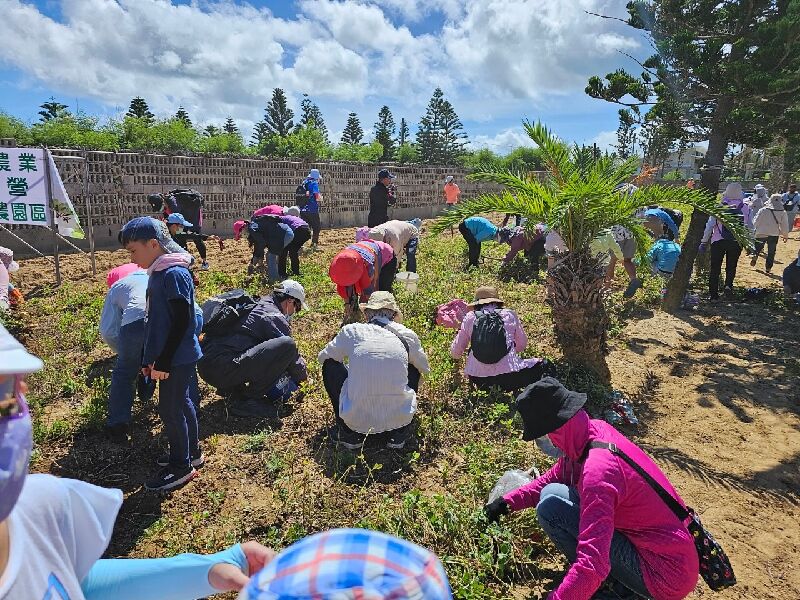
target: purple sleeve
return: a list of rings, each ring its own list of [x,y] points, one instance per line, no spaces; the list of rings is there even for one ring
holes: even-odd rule
[[[465,315],[460,328],[454,340],[451,345],[451,356],[454,358],[458,358],[463,355],[469,345],[471,338],[473,325],[475,317],[472,310]]]
[[[564,476],[564,465],[565,459],[561,458],[547,471],[535,480],[517,489],[510,492],[503,496],[504,499],[509,506],[510,510],[517,511],[528,508],[535,507],[539,502],[541,490],[547,485],[551,483],[566,483],[566,479]]]
[[[513,340],[516,353],[517,352],[521,352],[526,349],[528,340],[525,332],[517,314],[511,310],[513,327]]]
[[[510,249],[506,255],[503,260],[504,263],[510,263],[523,248],[524,244],[524,236],[519,234],[513,236],[510,241]]]
[[[610,547],[614,529],[614,515],[619,498],[624,495],[625,482],[620,468],[603,468],[609,460],[617,464],[618,458],[608,458],[596,462],[588,459],[584,469],[576,559],[572,564],[562,582],[552,595],[553,600],[590,600],[610,572]]]

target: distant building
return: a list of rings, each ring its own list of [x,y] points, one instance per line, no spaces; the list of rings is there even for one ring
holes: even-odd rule
[[[696,145],[688,147],[681,152],[675,151],[670,153],[665,160],[662,173],[662,177],[670,173],[677,171],[682,179],[687,180],[690,178],[695,178],[699,180],[700,176],[701,168],[703,164],[706,150],[703,146]]]

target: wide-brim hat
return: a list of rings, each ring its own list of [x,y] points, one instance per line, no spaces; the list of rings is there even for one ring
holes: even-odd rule
[[[377,310],[390,309],[397,313],[400,313],[400,308],[394,296],[390,292],[384,291],[377,291],[372,294],[371,295],[366,303],[362,305],[363,309]]]
[[[543,436],[557,430],[573,417],[584,405],[587,399],[586,394],[572,391],[566,388],[556,379],[552,377],[544,377],[523,390],[516,399],[517,409],[522,418],[524,426],[522,440],[530,441]]]
[[[329,268],[329,276],[335,284],[346,287],[353,285],[362,277],[364,268],[361,256],[354,250],[345,249],[337,254],[334,258]]]
[[[492,286],[482,286],[477,288],[475,294],[475,300],[471,303],[467,305],[471,308],[475,308],[482,305],[489,304],[504,304],[504,301],[498,297],[498,293],[496,287]]]
[[[740,201],[744,199],[744,193],[740,182],[732,182],[727,185],[723,194],[723,199],[728,200]]]
[[[44,366],[42,360],[35,356],[27,352],[23,345],[19,342],[0,323],[0,375],[25,374],[32,373],[41,370]]]
[[[239,220],[234,222],[233,226],[234,236],[234,240],[238,241],[241,237],[243,230],[247,224],[247,222],[243,220]]]

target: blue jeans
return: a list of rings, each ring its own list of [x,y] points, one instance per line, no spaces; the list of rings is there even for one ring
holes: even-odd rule
[[[272,253],[268,253],[267,258],[268,276],[270,280],[275,281],[279,281],[279,266],[278,268],[279,256]]]
[[[407,264],[406,265],[406,271],[411,272],[416,272],[417,268],[416,255],[418,243],[418,238],[414,236],[408,243],[405,248]]]
[[[111,378],[109,393],[107,425],[111,426],[127,424],[132,420],[132,408],[134,397],[138,391],[139,398],[146,401],[152,397],[155,387],[151,384],[145,384],[143,379],[140,375],[142,352],[144,341],[144,320],[141,319],[120,327],[119,350]]]
[[[159,397],[158,412],[163,424],[164,430],[169,442],[169,461],[171,467],[184,467],[190,464],[190,452],[197,454],[199,446],[198,423],[194,404],[191,398],[193,381],[196,382],[196,363],[171,367],[168,378],[159,382]]]
[[[575,489],[562,484],[548,484],[541,492],[539,503],[536,508],[539,523],[546,534],[571,563],[575,562],[578,539],[580,512],[579,498]],[[643,580],[638,553],[629,539],[619,532],[614,532],[610,548],[610,557],[611,570],[604,584],[592,598],[596,600],[632,600],[640,598],[651,598]]]

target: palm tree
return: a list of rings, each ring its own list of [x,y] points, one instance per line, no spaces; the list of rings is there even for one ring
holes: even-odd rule
[[[523,125],[527,134],[541,150],[548,174],[543,180],[497,169],[473,173],[471,179],[499,184],[505,188],[502,192],[486,194],[459,203],[438,219],[431,231],[438,234],[470,216],[485,213],[519,214],[527,218],[527,227],[532,231],[536,223],[541,222],[560,234],[569,249],[548,272],[546,283],[547,301],[551,308],[554,330],[566,361],[592,370],[606,386],[610,383],[610,374],[606,361],[609,318],[605,302],[607,294],[604,285],[604,256],[593,253],[590,248],[593,241],[615,225],[621,225],[634,233],[641,254],[650,242],[637,214],[652,205],[694,209],[718,217],[744,244],[749,243],[745,228],[736,222],[715,199],[701,190],[655,185],[642,187],[632,193],[619,191],[619,186],[630,181],[637,173],[637,158],[622,161],[608,156],[589,155],[577,146],[569,147],[541,124],[524,121]]]

